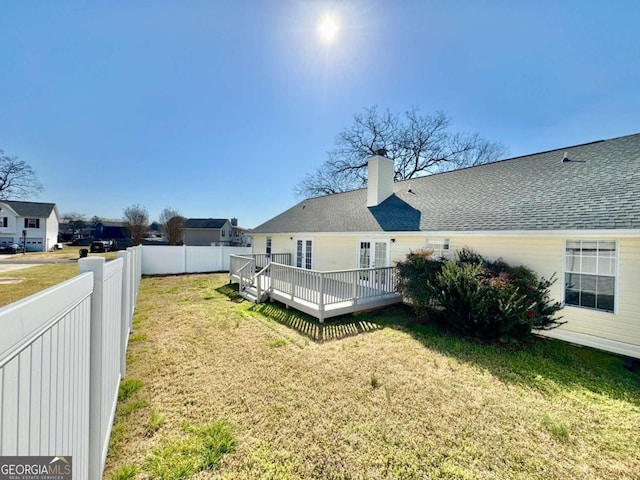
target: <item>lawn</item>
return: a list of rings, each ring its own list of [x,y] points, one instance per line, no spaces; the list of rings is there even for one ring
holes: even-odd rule
[[[434,327],[413,325],[409,309],[399,306],[327,323],[324,327],[302,314],[272,304],[256,305],[240,301],[224,275],[189,275],[143,278],[128,355],[127,378],[123,384],[104,478],[191,478],[441,479],[633,479],[640,478],[640,375],[624,370],[619,357],[550,340],[540,340],[522,348],[505,349],[470,343],[439,332]]]
[[[78,259],[80,255],[79,254],[79,249],[85,249],[89,250],[89,246],[70,246],[65,244],[62,249],[44,252],[29,252],[24,255],[20,254],[3,256],[0,257],[0,261],[4,259],[11,260],[51,260],[74,259]],[[99,255],[109,259],[116,258],[117,252],[107,252],[105,253],[97,253],[95,254],[89,253],[89,256]]]
[[[58,284],[79,274],[79,268],[77,262],[68,262],[65,258],[64,262],[43,264],[22,269],[5,272],[0,272],[0,307],[4,306]],[[30,262],[38,259],[43,260],[51,260],[56,253],[50,252],[41,254],[27,254],[26,257]],[[104,254],[90,254],[90,256],[103,256],[108,260],[115,258],[117,252],[108,252]],[[23,260],[21,255],[8,257],[2,256],[0,260]],[[19,279],[19,283],[5,283],[10,279]],[[77,258],[77,248],[76,256],[71,258]],[[37,255],[41,257],[32,257]]]

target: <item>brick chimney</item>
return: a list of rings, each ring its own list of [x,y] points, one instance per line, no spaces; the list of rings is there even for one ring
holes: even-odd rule
[[[377,152],[377,154],[369,158],[368,165],[367,207],[377,206],[393,194],[394,180],[394,161],[383,156],[386,152],[383,150]]]

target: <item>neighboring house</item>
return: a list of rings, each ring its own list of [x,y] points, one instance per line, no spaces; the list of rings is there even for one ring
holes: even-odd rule
[[[252,230],[254,253],[289,253],[297,267],[319,270],[329,270],[392,265],[413,249],[434,248],[436,255],[450,256],[452,252],[468,247],[490,259],[501,258],[512,264],[525,264],[547,279],[556,274],[558,280],[551,288],[551,296],[565,305],[561,313],[567,324],[544,335],[633,357],[640,357],[640,161],[640,134],[636,134],[519,157],[479,166],[393,183],[393,162],[378,155],[369,160],[369,188],[305,200]]]
[[[93,224],[91,228],[93,240],[113,240],[116,249],[123,249],[132,246],[133,244],[129,228],[125,222],[111,221],[101,221]]]
[[[217,219],[209,218],[205,219],[191,218],[185,221],[182,231],[183,233],[183,244],[189,246],[208,246],[212,245],[221,246],[251,246],[250,239],[249,230],[238,226],[238,222],[237,218],[225,219]]]
[[[23,244],[25,242],[26,251],[45,251],[51,249],[57,242],[60,216],[56,205],[52,203],[28,202],[2,200],[0,204],[0,242]]]
[[[232,244],[233,240],[233,228],[229,219],[216,219],[210,218],[204,219],[194,218],[190,218],[185,221],[183,229],[183,244],[189,246],[206,246],[215,245],[228,246]]]
[[[230,221],[232,229],[232,245],[235,246],[249,247],[251,244],[250,230],[245,228],[239,227],[237,218],[233,217]]]

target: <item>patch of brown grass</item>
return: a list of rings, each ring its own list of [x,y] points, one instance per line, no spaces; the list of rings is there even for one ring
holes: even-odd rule
[[[396,328],[383,321],[386,313],[357,317],[325,327],[329,335],[314,339],[320,327],[304,317],[274,306],[259,307],[224,296],[226,275],[192,275],[143,278],[136,313],[136,332],[148,335],[129,346],[127,377],[144,379],[144,388],[137,394],[146,406],[127,415],[124,428],[118,425],[119,448],[107,458],[106,478],[133,463],[140,478],[148,478],[144,461],[165,439],[178,438],[185,423],[200,424],[222,419],[229,423],[237,440],[237,449],[223,458],[220,472],[201,472],[197,478],[255,479],[260,478],[398,478],[499,479],[562,478],[638,478],[640,467],[640,393],[624,386],[616,395],[589,385],[588,377],[566,384],[548,376],[527,379],[508,365],[473,360],[473,349],[485,349],[462,341],[447,347],[439,337],[432,341],[406,328]],[[152,411],[164,419],[157,429],[148,429]],[[519,352],[507,353],[517,366]],[[632,386],[640,385],[634,377],[626,377]],[[375,327],[356,328],[358,321]]]
[[[8,279],[13,278],[23,279],[18,283],[0,283],[0,307],[2,307],[70,279],[79,274],[79,265],[75,262],[65,262],[63,263],[43,264],[22,269],[4,272],[0,272],[0,277]],[[103,256],[108,260],[116,258],[114,252],[109,252],[106,254],[96,256]]]
[[[0,307],[4,306],[58,284],[79,274],[78,265],[75,263],[65,263],[63,264],[50,264],[35,266],[23,269],[0,273],[3,278],[20,278],[24,279],[20,283],[10,284],[0,284]]]

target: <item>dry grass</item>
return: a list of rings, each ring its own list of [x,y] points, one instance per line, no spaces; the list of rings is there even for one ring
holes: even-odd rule
[[[79,271],[77,263],[64,263],[62,264],[50,264],[35,266],[23,269],[0,273],[0,276],[4,278],[19,278],[23,281],[13,284],[0,284],[0,307],[4,306],[67,280],[77,275]]]
[[[63,245],[63,249],[49,252],[29,252],[24,255],[16,254],[8,258],[18,260],[26,259],[30,261],[35,260],[52,260],[75,259],[79,258],[79,249],[85,249],[89,250],[89,246],[73,246]],[[103,256],[108,259],[116,258],[117,252],[106,252],[104,253],[97,253],[95,254],[89,253],[89,256]]]
[[[0,272],[0,276],[4,279],[14,278],[22,280],[18,283],[0,283],[0,307],[4,306],[67,280],[79,274],[79,268],[77,262],[65,262],[61,263],[43,264],[22,269],[4,272]],[[115,258],[117,252],[109,252],[105,254],[95,254],[95,256],[104,256],[107,260]],[[46,254],[27,254],[29,261],[33,260],[32,255],[44,255]],[[19,255],[14,260],[20,260]],[[54,255],[54,253],[48,253],[47,255]],[[11,261],[15,257],[9,257]],[[6,257],[0,257],[1,260]]]
[[[473,344],[407,322],[409,315],[403,308],[392,308],[331,323],[323,328],[305,316],[271,305],[256,306],[236,300],[223,274],[143,278],[136,316],[136,332],[147,336],[130,344],[127,378],[143,380],[143,387],[119,406],[105,478],[152,478],[148,463],[158,449],[184,442],[185,424],[199,427],[222,421],[230,425],[236,448],[223,456],[219,471],[197,472],[192,478],[282,478],[353,479],[400,478],[485,479],[640,478],[640,381],[638,375],[623,371],[619,358],[589,349],[580,349],[557,342],[539,341],[526,348],[512,351]]]

